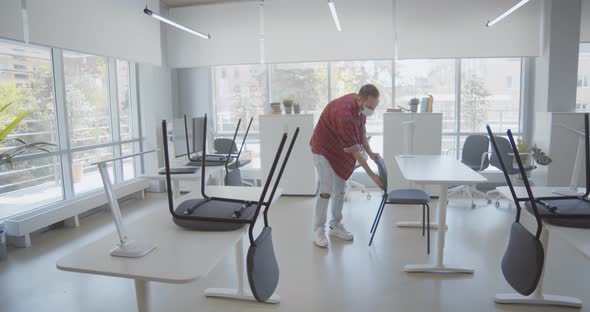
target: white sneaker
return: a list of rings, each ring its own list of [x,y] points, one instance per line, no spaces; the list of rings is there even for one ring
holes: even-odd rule
[[[340,223],[335,225],[330,225],[329,235],[332,236],[348,241],[352,241],[354,238],[353,234],[348,231],[344,228],[343,224]]]
[[[314,235],[314,242],[318,247],[325,248],[328,246],[328,240],[326,236],[325,231],[323,228],[319,228],[321,229],[316,229]]]

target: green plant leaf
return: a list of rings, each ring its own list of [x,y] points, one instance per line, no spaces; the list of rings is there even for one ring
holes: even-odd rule
[[[3,130],[0,133],[0,142],[4,140],[14,129],[20,122],[30,114],[30,110],[21,114],[14,120]]]
[[[11,104],[12,106],[13,102],[9,102],[9,103],[4,104],[0,106],[0,113],[10,106]]]

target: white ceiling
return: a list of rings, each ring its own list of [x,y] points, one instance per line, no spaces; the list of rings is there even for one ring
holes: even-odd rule
[[[186,6],[199,5],[216,3],[233,2],[234,2],[257,1],[255,0],[161,0],[162,4],[163,3],[169,7],[177,7]]]

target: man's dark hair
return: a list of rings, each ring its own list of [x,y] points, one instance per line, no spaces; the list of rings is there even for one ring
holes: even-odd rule
[[[359,96],[361,100],[365,100],[370,96],[377,98],[381,95],[380,94],[377,88],[372,84],[366,84],[361,87],[358,93],[358,97]]]

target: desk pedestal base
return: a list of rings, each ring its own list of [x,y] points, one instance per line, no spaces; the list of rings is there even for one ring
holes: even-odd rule
[[[474,274],[474,269],[468,269],[455,267],[451,267],[442,265],[443,266],[439,266],[432,264],[409,264],[404,266],[404,271],[410,273],[426,273],[449,274]]]
[[[573,307],[580,308],[582,305],[582,301],[579,299],[571,297],[555,295],[525,296],[518,294],[497,294],[495,297],[495,302],[501,304],[515,304],[538,305],[558,306],[569,307]]]
[[[206,297],[212,297],[230,299],[246,301],[256,301],[256,300],[250,291],[238,291],[237,289],[223,288],[209,288],[204,291]],[[276,304],[280,302],[280,298],[278,294],[273,294],[265,303]]]

